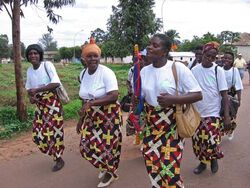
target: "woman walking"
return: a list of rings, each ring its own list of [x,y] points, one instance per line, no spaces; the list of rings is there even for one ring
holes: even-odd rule
[[[168,55],[172,45],[170,38],[163,34],[156,34],[151,38],[149,46],[147,48],[148,57],[152,60],[152,64],[145,67],[141,70],[142,91],[145,101],[146,125],[144,129],[143,150],[143,155],[147,171],[153,188],[174,187],[183,188],[184,186],[180,174],[180,167],[184,145],[184,139],[179,137],[176,130],[175,109],[175,104],[187,104],[195,102],[202,99],[201,90],[197,82],[189,69],[184,64],[176,62],[174,66],[176,66],[179,82],[177,90],[179,91],[180,95],[176,97],[176,88],[175,81],[172,70],[173,61],[168,60]]]
[[[235,99],[233,100],[237,100],[238,104],[239,107],[241,103],[241,92],[243,89],[243,87],[241,79],[239,72],[237,68],[233,67],[234,58],[234,54],[231,52],[225,52],[223,57],[222,59],[224,67],[223,66],[225,73],[228,89],[228,95],[229,95]],[[236,113],[234,114],[230,114],[231,118],[231,126],[229,130],[225,131],[223,125],[221,130],[223,135],[225,134],[228,135],[228,139],[231,140],[233,139],[234,135],[234,131],[237,125],[236,120]]]
[[[36,105],[35,117],[33,121],[33,132],[32,134],[33,140],[40,150],[41,152],[51,156],[55,162],[52,171],[57,171],[64,167],[64,162],[61,156],[62,156],[65,147],[63,142],[64,140],[63,119],[62,112],[63,114],[62,104],[57,95],[55,89],[60,86],[61,83],[54,66],[51,62],[43,62],[43,50],[40,46],[36,44],[32,44],[27,47],[26,52],[26,57],[28,61],[33,65],[27,69],[27,74],[26,89],[28,93],[29,97],[31,103]]]
[[[122,137],[121,130],[122,122],[122,118],[120,106],[117,102],[118,96],[118,86],[116,77],[113,71],[105,66],[100,64],[101,50],[95,43],[93,38],[91,38],[90,43],[84,46],[82,50],[82,55],[86,64],[86,69],[83,70],[80,75],[81,80],[79,95],[83,102],[80,114],[81,116],[76,128],[77,132],[81,134],[80,145],[80,151],[83,157],[91,163],[95,167],[99,169],[99,177],[101,180],[97,187],[106,187],[116,179],[118,179],[117,170],[120,161],[120,157]]]
[[[223,158],[223,154],[220,149],[219,145],[221,141],[220,124],[220,116],[221,100],[225,107],[224,114],[224,126],[226,130],[230,125],[230,121],[228,103],[227,92],[228,88],[225,75],[223,68],[215,64],[216,55],[218,54],[218,50],[219,44],[215,42],[211,42],[206,44],[203,48],[203,52],[202,63],[194,67],[192,71],[199,84],[202,89],[203,100],[197,102],[196,105],[202,119],[200,124],[192,138],[193,146],[193,150],[200,163],[193,171],[195,174],[199,174],[203,172],[206,168],[207,164],[211,164],[211,169],[212,173],[216,173],[218,170],[218,164],[217,159]]]

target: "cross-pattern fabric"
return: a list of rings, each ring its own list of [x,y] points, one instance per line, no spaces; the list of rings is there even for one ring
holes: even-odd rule
[[[202,118],[201,122],[194,135],[192,138],[193,150],[197,158],[202,162],[207,164],[208,163],[213,159],[219,159],[224,157],[223,153],[220,148],[219,145],[221,143],[220,122],[220,118],[212,117],[208,117],[206,118]]]
[[[147,171],[153,188],[183,188],[183,182],[180,175],[180,165],[182,158],[182,154],[184,146],[184,140],[179,137],[176,132],[176,122],[174,118],[174,108],[160,109],[162,110],[158,111],[152,106],[146,103],[145,105],[146,119],[146,125],[144,129],[143,150],[143,155]]]
[[[36,103],[37,107],[35,113],[35,117],[33,121],[33,130],[32,137],[34,142],[38,147],[42,153],[44,153],[53,157],[53,160],[60,158],[63,153],[65,147],[64,144],[64,137],[62,109],[62,105],[57,95],[52,92],[44,92],[36,95],[37,101]]]
[[[118,167],[120,159],[121,148],[122,136],[121,132],[122,120],[122,116],[120,106],[117,102],[116,104],[111,104],[103,106],[93,106],[87,111],[81,131],[80,149],[81,155],[93,165],[101,171],[107,171],[113,173],[115,173]]]

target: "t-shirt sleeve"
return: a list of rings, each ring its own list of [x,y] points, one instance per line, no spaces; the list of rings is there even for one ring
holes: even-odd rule
[[[235,75],[234,82],[236,91],[244,89],[243,88],[243,86],[239,72],[237,68],[233,68],[234,74]]]
[[[104,82],[106,93],[109,93],[107,92],[118,90],[118,84],[115,74],[112,70],[108,69],[104,69]]]
[[[177,68],[179,83],[179,87],[182,87],[179,89],[183,90],[184,93],[192,92],[196,92],[201,91],[201,89],[198,83],[190,69],[184,65],[180,63],[176,63],[176,65],[179,67]]]
[[[29,73],[29,69],[28,69],[26,75],[27,75],[26,78],[27,76],[26,81],[25,87],[27,91],[28,90],[31,89],[30,78]]]
[[[53,64],[54,63],[49,62],[45,62],[44,67],[45,65],[48,72],[50,79],[50,83],[61,83],[59,77],[55,68]]]
[[[224,68],[222,68],[218,66],[217,69],[217,79],[219,91],[223,91],[228,90],[228,88],[226,78],[225,73],[223,69]]]

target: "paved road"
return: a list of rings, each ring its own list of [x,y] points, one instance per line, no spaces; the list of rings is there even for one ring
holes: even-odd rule
[[[56,173],[51,172],[52,163],[49,157],[42,155],[34,148],[33,144],[29,143],[27,147],[33,147],[28,155],[19,155],[24,149],[17,149],[23,146],[22,139],[16,142],[21,142],[16,149],[18,154],[14,157],[6,158],[6,156],[1,158],[8,150],[13,149],[13,141],[8,146],[8,142],[0,145],[0,174],[0,188],[85,188],[95,188],[98,183],[97,174],[99,173],[91,165],[81,158],[79,153],[76,149],[79,141],[77,136],[74,133],[74,126],[65,128],[66,135],[71,138],[75,139],[75,144],[71,145],[66,141],[66,149],[64,157],[66,164],[62,170]],[[238,120],[239,125],[235,133],[235,137],[232,141],[228,141],[226,137],[223,139],[222,146],[225,156],[219,163],[219,172],[216,174],[211,174],[210,170],[206,170],[203,174],[197,176],[192,173],[193,168],[199,163],[193,156],[190,139],[187,139],[185,148],[184,157],[182,164],[182,173],[184,180],[185,188],[224,188],[228,187],[233,188],[243,188],[250,187],[250,159],[249,155],[250,149],[250,139],[249,135],[250,119],[249,107],[250,101],[250,87],[247,82],[248,76],[244,82],[245,89],[243,93],[242,105],[239,111]],[[109,188],[149,188],[151,187],[139,149],[131,144],[131,139],[124,137],[123,152],[119,170],[119,180],[113,183]],[[22,137],[25,143],[28,138],[29,140],[29,135]]]

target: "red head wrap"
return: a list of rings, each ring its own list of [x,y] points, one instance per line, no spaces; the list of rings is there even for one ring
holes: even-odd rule
[[[212,49],[215,49],[217,52],[219,49],[219,43],[218,43],[214,41],[210,42],[209,42],[203,46],[203,53],[204,53]]]

